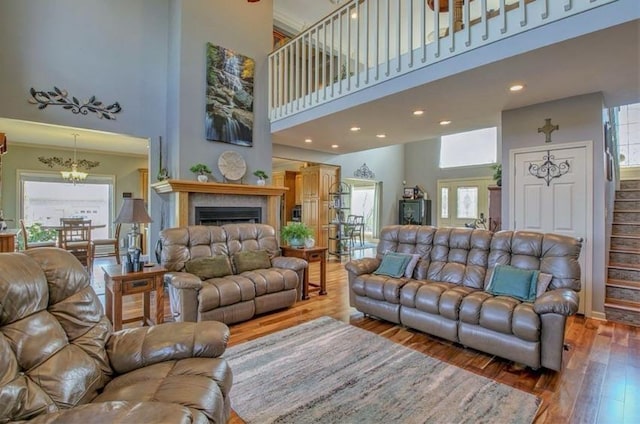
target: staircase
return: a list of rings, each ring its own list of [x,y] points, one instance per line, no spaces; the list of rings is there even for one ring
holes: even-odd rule
[[[640,326],[640,180],[622,180],[620,189],[616,193],[608,270],[608,275],[606,287],[605,310],[607,320],[614,321],[636,326]]]

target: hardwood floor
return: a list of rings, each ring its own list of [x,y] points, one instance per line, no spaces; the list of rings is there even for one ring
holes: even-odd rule
[[[330,316],[385,337],[393,341],[459,367],[541,397],[543,401],[535,423],[602,423],[636,424],[640,422],[640,328],[576,316],[569,319],[566,334],[569,350],[565,352],[563,372],[544,370],[534,371],[520,365],[406,328],[383,321],[367,317],[348,306],[347,278],[343,263],[329,260],[327,268],[328,294],[324,297],[312,292],[311,299],[299,302],[291,308],[259,317],[246,322],[230,326],[231,331],[230,346],[323,316]],[[128,296],[124,303],[124,317],[140,315],[142,296]],[[311,281],[318,281],[318,264],[312,264]],[[242,423],[241,419],[234,414],[230,423]],[[98,263],[94,275],[99,280],[101,273]],[[170,318],[168,299],[165,308],[165,316]],[[372,256],[371,252],[365,252],[365,256]]]

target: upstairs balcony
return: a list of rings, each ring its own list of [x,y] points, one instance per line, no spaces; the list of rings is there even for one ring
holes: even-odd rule
[[[320,105],[489,44],[618,0],[352,0],[303,32],[269,56],[269,97],[270,119],[272,123]]]

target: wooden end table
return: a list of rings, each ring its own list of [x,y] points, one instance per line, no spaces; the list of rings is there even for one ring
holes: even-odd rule
[[[309,269],[307,268],[304,273],[302,297],[303,300],[309,299],[309,286],[311,286],[319,289],[319,295],[326,295],[326,256],[328,248],[326,247],[300,248],[296,248],[288,246],[281,246],[283,257],[297,257],[305,260],[310,264],[316,262],[320,262],[320,283],[318,284],[309,282]]]
[[[113,325],[115,331],[122,329],[122,324],[142,320],[144,325],[161,324],[164,319],[164,289],[163,276],[168,270],[158,264],[151,267],[144,267],[142,271],[136,272],[127,272],[123,270],[121,265],[103,266],[105,285],[106,315]],[[143,293],[143,316],[122,320],[122,297],[126,295],[138,294]],[[155,320],[151,320],[150,307],[150,295],[151,291],[155,291]]]

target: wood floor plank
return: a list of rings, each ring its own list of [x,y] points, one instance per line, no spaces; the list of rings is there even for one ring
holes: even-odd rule
[[[332,261],[327,263],[327,296],[319,296],[317,292],[311,294],[311,299],[296,303],[293,307],[254,318],[249,321],[230,326],[231,334],[229,344],[233,345],[257,338],[323,316],[329,316],[379,335],[438,359],[538,396],[543,400],[535,420],[535,424],[551,424],[569,422],[640,423],[640,403],[637,399],[640,392],[640,329],[616,323],[609,323],[579,316],[569,317],[565,334],[570,350],[564,352],[562,372],[556,372],[543,369],[535,371],[512,362],[464,347],[460,345],[385,321],[367,316],[349,307],[347,280],[344,262]],[[123,300],[124,316],[139,316],[141,309],[141,296],[128,296]],[[165,320],[171,320],[169,297],[165,295]],[[230,423],[242,423],[241,419],[234,414]],[[311,279],[318,279],[317,271],[312,270]],[[95,276],[100,276],[98,261]]]

